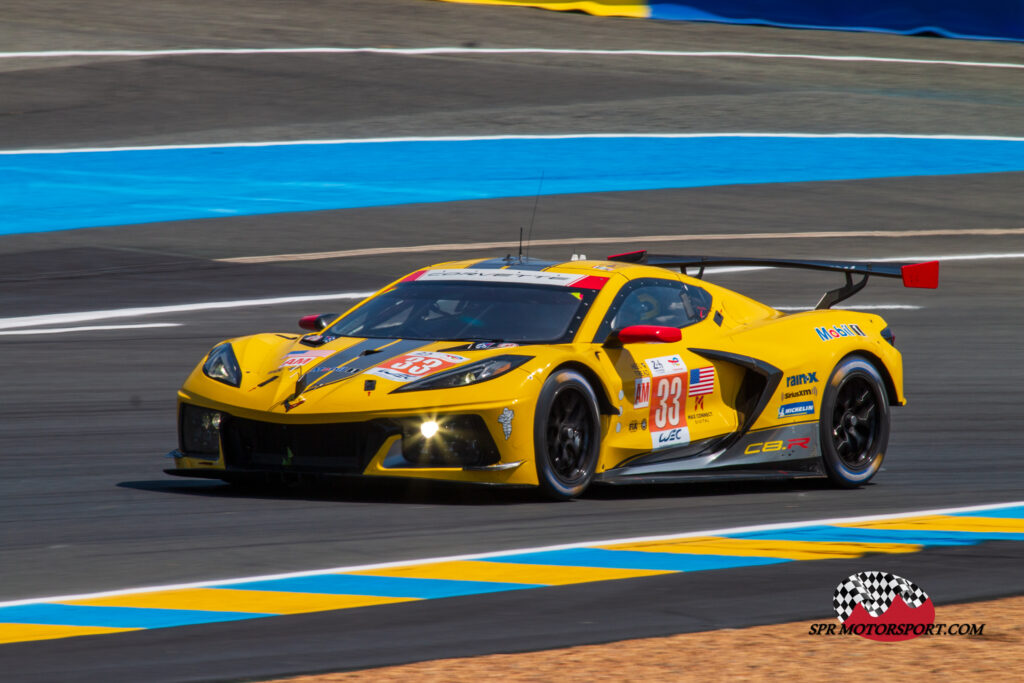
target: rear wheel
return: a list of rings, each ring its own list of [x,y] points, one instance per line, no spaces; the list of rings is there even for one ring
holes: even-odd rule
[[[557,500],[567,500],[581,494],[587,487],[595,472],[600,447],[600,421],[596,396],[592,387],[580,373],[568,369],[558,371],[548,378],[541,391],[538,400],[534,426],[535,458],[539,485],[548,497]]]
[[[861,356],[850,356],[841,360],[834,370],[824,391],[820,416],[821,447],[826,473],[832,482],[841,488],[854,488],[869,481],[878,471],[883,461],[890,431],[890,419],[889,404],[883,379],[873,364]]]

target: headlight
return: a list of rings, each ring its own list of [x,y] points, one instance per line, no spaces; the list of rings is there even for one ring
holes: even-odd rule
[[[219,454],[220,438],[220,427],[223,415],[219,412],[183,403],[181,407],[179,431],[180,435],[179,443],[183,451],[187,454],[194,454],[211,457],[215,460]]]
[[[457,387],[475,384],[493,379],[502,375],[532,359],[532,356],[510,355],[503,355],[487,359],[412,382],[395,389],[392,393]]]
[[[224,343],[214,348],[209,354],[202,368],[205,375],[213,379],[238,388],[241,381],[241,370],[230,343]]]

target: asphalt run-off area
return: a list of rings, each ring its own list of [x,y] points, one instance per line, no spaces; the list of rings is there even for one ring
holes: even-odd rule
[[[0,664],[10,681],[246,680],[808,620],[833,620],[832,591],[842,579],[869,568],[911,578],[941,605],[1022,594],[1024,476],[1018,430],[1024,372],[1020,299],[1024,235],[1019,196],[1024,173],[1024,63],[1016,43],[634,19],[414,0],[238,5],[102,1],[88,5],[13,3],[0,30],[0,330],[6,398],[0,432]],[[300,316],[344,309],[385,284],[429,263],[515,253],[522,230],[530,256],[564,259],[647,248],[662,253],[890,261],[940,260],[940,289],[922,292],[876,281],[842,306],[884,315],[903,357],[908,405],[896,410],[884,468],[870,485],[843,492],[818,481],[596,486],[571,503],[550,504],[531,491],[375,483],[257,493],[164,475],[176,436],[175,392],[199,359],[220,340],[263,331],[294,332]],[[730,266],[707,271],[705,277],[787,312],[810,309],[835,276]]]

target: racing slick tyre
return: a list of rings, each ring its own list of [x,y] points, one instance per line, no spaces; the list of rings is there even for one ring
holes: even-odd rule
[[[873,364],[863,357],[852,355],[841,360],[834,369],[824,390],[819,423],[822,456],[828,478],[840,488],[854,488],[867,482],[878,472],[883,460],[890,432],[890,416],[889,403],[883,379]]]
[[[535,459],[539,485],[547,497],[556,500],[568,500],[581,494],[587,487],[595,472],[600,447],[600,420],[597,398],[592,387],[581,374],[568,368],[556,372],[547,379],[541,390],[536,407],[534,431]]]

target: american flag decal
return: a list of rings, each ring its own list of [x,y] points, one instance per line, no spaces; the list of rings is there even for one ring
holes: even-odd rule
[[[689,374],[689,390],[688,392],[690,396],[709,394],[713,392],[714,388],[715,371],[713,366],[707,366],[691,370]]]

